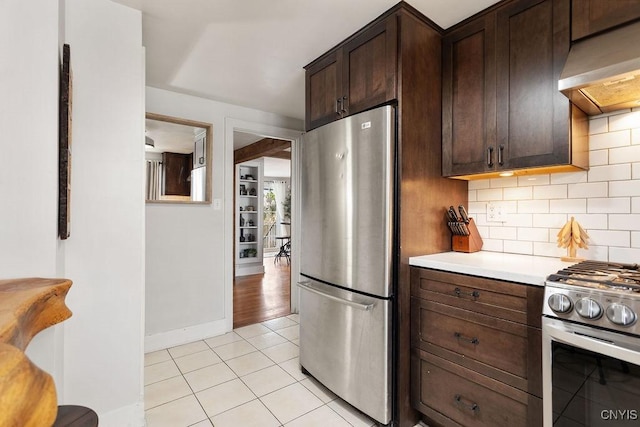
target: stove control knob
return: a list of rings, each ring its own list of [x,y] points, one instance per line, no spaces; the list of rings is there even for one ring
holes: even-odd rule
[[[572,308],[572,303],[570,299],[566,295],[560,294],[552,294],[548,300],[548,305],[554,312],[559,313],[568,313]]]
[[[583,298],[575,302],[575,308],[577,313],[582,317],[588,319],[598,319],[602,314],[602,307],[594,300],[590,298]]]
[[[635,314],[632,309],[625,305],[620,303],[612,303],[607,307],[606,312],[606,316],[612,323],[623,326],[629,326],[635,323],[637,318]]]

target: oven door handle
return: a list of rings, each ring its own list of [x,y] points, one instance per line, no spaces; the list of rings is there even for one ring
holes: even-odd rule
[[[613,332],[607,332],[550,318],[543,318],[542,326],[543,340],[549,340],[562,342],[580,348],[612,357],[632,363],[637,365],[640,364],[640,344],[638,344],[638,338],[631,337]]]

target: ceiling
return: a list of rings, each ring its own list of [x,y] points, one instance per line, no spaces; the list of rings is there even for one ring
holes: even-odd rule
[[[304,119],[304,72],[303,67],[380,15],[395,4],[396,0],[140,0],[112,0],[142,11],[143,44],[146,48],[146,84],[150,86],[257,109],[299,119]],[[411,0],[407,2],[445,29],[496,2],[496,0]]]
[[[206,131],[206,129],[157,120],[149,119],[145,119],[145,136],[151,138],[154,143],[153,147],[145,144],[145,151],[160,153],[164,152],[183,153],[192,153],[194,150],[194,142],[196,136]]]

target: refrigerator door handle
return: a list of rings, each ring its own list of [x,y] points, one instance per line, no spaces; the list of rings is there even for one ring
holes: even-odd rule
[[[368,304],[364,304],[348,300],[331,295],[316,289],[308,284],[311,282],[305,281],[303,282],[298,282],[297,285],[301,288],[308,291],[331,300],[341,303],[360,310],[367,311],[371,310],[374,306],[374,303]]]

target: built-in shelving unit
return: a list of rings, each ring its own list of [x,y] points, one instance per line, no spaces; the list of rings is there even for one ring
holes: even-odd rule
[[[235,250],[236,276],[262,273],[264,269],[263,264],[263,241],[262,237],[263,207],[263,170],[261,161],[252,161],[236,164],[236,168],[235,239]]]

